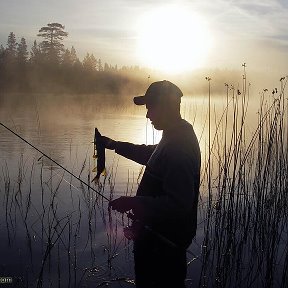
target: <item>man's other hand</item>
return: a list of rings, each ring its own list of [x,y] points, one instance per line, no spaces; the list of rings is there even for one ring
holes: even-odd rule
[[[109,202],[109,207],[111,207],[113,211],[114,210],[115,210],[121,213],[123,213],[132,209],[133,207],[133,203],[134,197],[122,196],[121,197],[116,199]]]

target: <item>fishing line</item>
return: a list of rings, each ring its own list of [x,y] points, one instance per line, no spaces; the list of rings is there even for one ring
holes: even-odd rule
[[[31,147],[33,148],[41,154],[43,155],[37,160],[40,160],[43,156],[45,157],[55,164],[61,168],[70,175],[72,176],[79,181],[89,189],[90,189],[109,202],[110,202],[111,199],[110,199],[92,187],[84,181],[82,179],[71,172],[62,165],[57,162],[49,156],[39,149],[25,139],[21,136],[12,130],[2,123],[0,121],[0,125],[7,129],[9,131],[13,134],[19,138]],[[60,176],[57,172],[53,172],[59,177],[61,177],[64,181],[70,185],[75,189],[79,191],[81,190],[75,186],[64,178],[64,176]],[[116,220],[122,223],[122,222],[116,215]],[[132,214],[127,213],[128,218],[132,216]]]
[[[2,126],[19,138],[31,147],[33,148],[41,154],[43,155],[38,160],[42,158],[43,156],[50,160],[52,162],[57,165],[70,175],[74,177],[74,178],[78,180],[89,189],[90,189],[109,202],[110,202],[110,199],[98,191],[96,190],[88,184],[78,177],[71,172],[62,165],[57,162],[45,153],[43,152],[25,139],[15,132],[2,123],[0,121],[0,125]],[[54,173],[72,187],[76,190],[81,192],[82,191],[64,178],[64,174],[63,176],[54,171]],[[119,217],[115,215],[117,223],[123,225],[123,221],[119,219]],[[129,244],[124,247],[123,250],[127,249],[131,244],[130,242]],[[129,215],[127,215],[128,217],[129,219]],[[117,252],[119,253],[121,250]]]
[[[89,189],[90,189],[107,201],[110,202],[111,199],[110,199],[92,187],[80,178],[75,175],[62,165],[57,162],[45,153],[43,152],[25,139],[2,123],[0,121],[0,125],[2,126],[31,147],[37,151],[52,162],[61,168],[70,175],[79,181]],[[135,220],[135,216],[132,213],[128,212],[129,213],[126,212],[127,217],[133,220],[139,221],[142,225],[143,224],[143,228],[162,241],[170,246],[170,247],[179,248],[175,243],[169,240],[169,239],[155,231],[148,226],[136,219]],[[186,252],[194,257],[193,261],[197,259],[201,260],[201,259],[197,257],[194,253],[187,249],[186,248]]]
[[[61,168],[70,175],[79,181],[88,188],[90,189],[107,201],[110,202],[110,199],[92,187],[84,181],[79,177],[75,175],[62,165],[57,162],[49,156],[36,147],[18,134],[12,130],[2,123],[0,121],[0,125],[2,126],[13,134],[19,138],[31,147],[33,148],[45,157],[55,164]]]

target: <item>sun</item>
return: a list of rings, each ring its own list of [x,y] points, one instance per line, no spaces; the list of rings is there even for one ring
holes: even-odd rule
[[[138,35],[138,55],[143,64],[150,67],[164,72],[173,73],[183,72],[196,69],[204,65],[210,49],[212,45],[212,38],[207,25],[203,18],[196,14],[185,10],[186,9],[176,6],[166,6],[149,12],[144,15],[139,22]]]

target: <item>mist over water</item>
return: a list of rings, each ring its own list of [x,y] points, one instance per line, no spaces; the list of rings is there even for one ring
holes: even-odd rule
[[[114,213],[112,226],[107,226],[107,201],[97,200],[98,196],[62,170],[1,126],[0,157],[2,202],[5,206],[1,214],[1,249],[3,273],[25,282],[29,276],[31,286],[36,285],[38,277],[43,276],[43,285],[57,281],[56,265],[61,266],[61,283],[79,283],[81,276],[88,286],[102,281],[98,274],[112,278],[118,276],[117,272],[112,273],[110,265],[123,273],[133,279],[133,264],[130,244],[124,241],[121,227],[116,228],[122,221],[119,214]],[[92,171],[96,164],[93,158],[93,150],[94,128],[97,127],[101,133],[116,140],[132,142],[138,144],[149,144],[158,143],[162,133],[155,131],[147,120],[145,107],[137,107],[132,104],[111,105],[99,100],[94,96],[86,96],[85,100],[72,95],[24,95],[18,95],[10,95],[0,109],[0,121],[59,163],[86,182],[94,177]],[[106,150],[106,160],[107,178],[100,176],[101,187],[90,185],[108,197],[117,197],[123,195],[135,195],[143,170],[142,166],[117,155],[113,151]],[[45,253],[49,239],[56,240],[62,228],[64,232],[60,238],[63,243],[51,249],[51,262],[45,261],[44,272],[40,273],[41,262],[45,259]],[[183,112],[189,119],[192,108],[187,100],[187,105],[183,103]],[[77,257],[77,276],[75,281],[73,271],[73,258]],[[69,237],[73,238],[77,233],[75,252],[72,251],[72,240],[68,241]],[[56,224],[58,230],[56,234],[51,233]],[[29,263],[23,264],[24,258],[31,259]],[[83,274],[83,269],[87,269],[89,277]],[[114,251],[121,242],[121,248]],[[58,258],[57,248],[61,251]],[[108,259],[113,256],[113,263]],[[71,254],[71,259],[65,254]],[[18,255],[19,250],[23,251]]]
[[[116,235],[114,228],[106,227],[107,215],[107,201],[98,200],[97,194],[83,186],[56,165],[9,132],[1,128],[0,154],[1,170],[1,199],[5,207],[0,214],[1,222],[1,273],[13,277],[14,281],[30,281],[29,287],[35,287],[41,277],[44,287],[57,281],[60,272],[55,267],[60,266],[61,282],[64,286],[80,283],[83,275],[85,285],[94,285],[108,278],[110,261],[109,257],[115,257],[113,265],[126,271],[125,275],[132,275],[133,270],[129,258],[124,259],[130,246],[127,242],[121,249],[119,257],[114,256],[112,239],[123,244],[123,234]],[[103,110],[103,104],[93,100],[94,108],[84,114],[81,105],[49,95],[37,102],[36,97],[29,102],[15,96],[9,99],[5,106],[1,106],[1,122],[23,137],[85,182],[93,178],[92,171],[96,164],[92,157],[93,152],[94,127],[98,127],[100,131],[111,137],[132,141],[131,130],[140,135],[136,139],[145,141],[145,127],[146,119],[136,114],[128,115],[126,109],[120,110],[106,106]],[[138,175],[141,167],[127,160],[121,159],[111,151],[107,151],[106,156],[107,180],[101,175],[101,186],[90,185],[108,197],[112,190],[115,197],[129,193],[135,193]],[[56,248],[47,246],[48,241],[57,242],[62,242]],[[121,218],[113,212],[113,219],[121,224]],[[51,248],[49,259],[45,259],[46,251]],[[44,273],[40,268],[45,258]],[[112,222],[110,227],[116,227],[117,223]],[[25,263],[24,259],[31,259]]]
[[[21,103],[23,99],[10,101],[6,105],[1,107],[1,122],[6,125],[39,148],[44,152],[62,164],[73,163],[77,161],[76,167],[82,164],[87,157],[90,161],[93,151],[94,128],[96,127],[105,135],[118,140],[144,143],[148,141],[153,142],[153,139],[146,140],[146,128],[145,109],[137,111],[134,106],[117,105],[111,106],[101,100],[97,100],[97,97],[89,96],[85,99],[85,103],[79,98],[67,95],[61,99],[59,95],[48,95],[44,97],[39,101],[36,95],[27,102]],[[6,130],[1,131],[2,136],[1,147],[3,152],[1,156],[8,155],[13,158],[27,150],[31,150],[31,148]],[[115,156],[111,155],[111,157],[107,157],[108,162],[108,166]],[[153,127],[148,127],[151,131]],[[108,158],[113,158],[110,162]],[[107,151],[108,154],[113,152]]]
[[[20,283],[27,282],[29,287],[56,285],[59,280],[63,286],[83,285],[90,287],[118,277],[133,279],[133,257],[131,243],[123,238],[122,228],[128,221],[116,213],[109,214],[107,202],[90,189],[82,185],[50,161],[1,126],[0,151],[0,180],[2,209],[0,213],[1,245],[1,274],[13,276]],[[161,132],[155,131],[145,117],[146,111],[145,107],[138,107],[131,102],[133,96],[115,100],[115,95],[95,95],[50,94],[8,94],[1,97],[0,121],[34,145],[87,183],[94,177],[92,171],[96,164],[93,159],[93,142],[95,126],[104,135],[120,141],[126,141],[138,144],[149,144],[158,143],[161,137]],[[259,124],[261,109],[266,110],[272,105],[277,113],[277,95],[265,92],[258,94],[252,93],[244,99],[237,89],[229,86],[226,94],[212,94],[210,100],[210,122],[211,174],[213,203],[209,204],[210,191],[207,187],[209,146],[208,114],[209,110],[209,93],[198,96],[184,96],[181,106],[182,117],[189,121],[193,126],[200,143],[202,158],[201,185],[197,236],[189,249],[194,253],[196,260],[192,261],[188,267],[187,287],[192,287],[204,280],[205,271],[214,260],[210,258],[205,267],[205,249],[211,245],[225,245],[216,238],[211,238],[216,244],[203,243],[205,238],[207,210],[211,209],[214,221],[217,221],[220,202],[226,210],[225,201],[233,195],[254,194],[250,191],[234,194],[229,190],[224,198],[219,191],[225,186],[232,187],[233,182],[227,173],[234,174],[241,178],[241,166],[235,159],[237,151],[243,149],[243,156]],[[110,198],[115,198],[122,195],[134,195],[143,172],[143,167],[116,154],[112,151],[106,150],[107,177],[101,176],[99,186],[91,184],[93,188]],[[247,170],[247,178],[245,186],[241,184],[230,189],[238,191],[254,182],[252,175],[257,169],[253,165],[253,151]],[[255,205],[253,201],[248,206],[246,198],[239,205],[239,218],[248,219],[246,208]],[[225,169],[225,152],[232,163],[237,162]],[[247,250],[240,265],[245,266],[245,261],[251,261]],[[110,287],[119,287],[119,282],[110,282]],[[241,124],[244,120],[246,128],[241,132]],[[212,233],[217,233],[217,228],[210,227]],[[129,283],[123,282],[123,287],[130,287]],[[223,176],[228,183],[220,183]],[[234,173],[233,169],[240,169],[240,173]],[[281,275],[281,269],[274,273]],[[188,260],[194,259],[189,253]],[[223,219],[230,214],[222,214]],[[280,244],[280,254],[284,246]],[[224,255],[220,250],[218,255]],[[208,281],[215,281],[213,277]]]
[[[44,150],[47,154],[52,153],[61,163],[61,158],[77,157],[79,162],[84,161],[87,154],[92,155],[94,131],[95,126],[104,135],[116,140],[132,142],[138,144],[154,144],[160,142],[161,132],[154,130],[146,116],[146,107],[133,105],[132,97],[119,102],[113,100],[113,95],[100,95],[38,94],[11,94],[4,97],[0,109],[0,121],[32,143]],[[181,107],[181,116],[192,124],[200,142],[202,153],[204,153],[207,144],[208,114],[208,95],[200,96],[183,96]],[[1,147],[6,155],[12,156],[31,148],[1,127]],[[211,130],[212,135],[223,126],[217,128],[217,122],[223,119],[227,100],[225,95],[212,95],[211,100],[211,117],[212,121]],[[247,126],[252,131],[256,127],[257,113],[259,109],[260,100],[250,99],[247,110]],[[233,119],[233,108],[231,92],[227,103],[229,104],[228,123]],[[227,125],[228,136],[233,126]]]

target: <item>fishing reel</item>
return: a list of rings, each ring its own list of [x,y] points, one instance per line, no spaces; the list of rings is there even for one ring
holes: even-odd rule
[[[138,239],[140,234],[143,229],[143,226],[138,222],[140,221],[135,220],[132,224],[125,227],[123,229],[124,236],[129,240],[133,240],[133,241]]]
[[[129,240],[135,240],[136,238],[135,232],[133,228],[133,226],[127,226],[123,228],[123,232],[126,239],[127,238]]]

